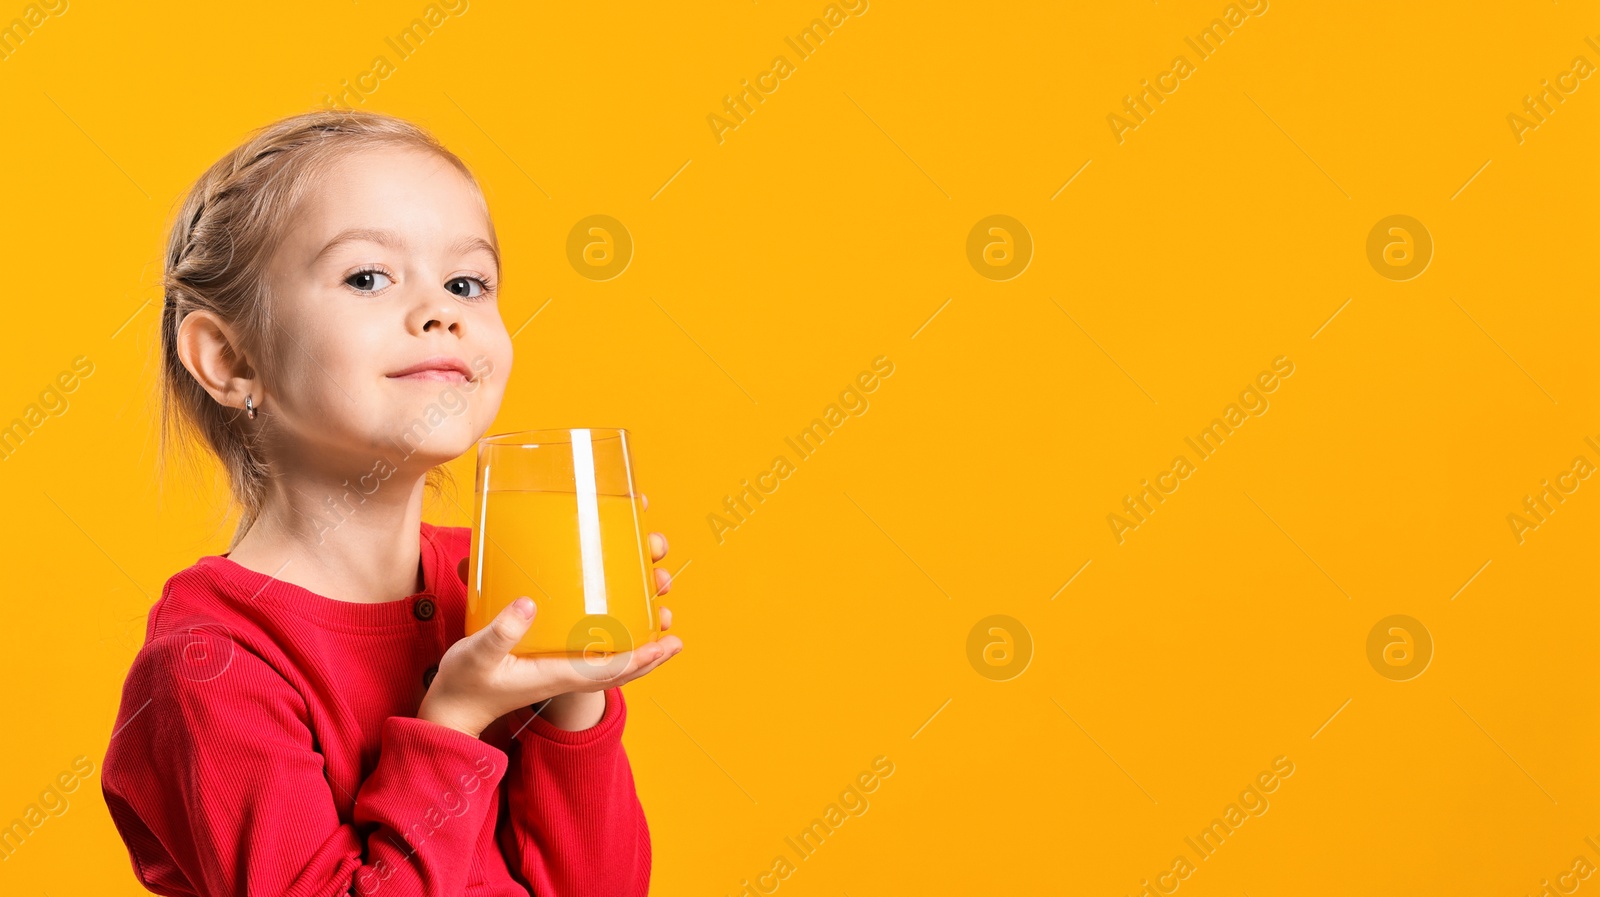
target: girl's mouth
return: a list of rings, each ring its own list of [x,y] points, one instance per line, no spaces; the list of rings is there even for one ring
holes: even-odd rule
[[[471,379],[471,370],[464,361],[449,355],[435,355],[389,375],[393,379],[409,379],[464,383]]]
[[[440,381],[458,383],[464,383],[468,381],[467,377],[458,371],[433,368],[397,376],[391,375],[389,379],[423,381]]]

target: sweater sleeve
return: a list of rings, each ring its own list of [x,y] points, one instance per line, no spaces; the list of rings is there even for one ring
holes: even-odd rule
[[[302,696],[261,658],[220,634],[195,629],[150,641],[131,667],[101,779],[104,796],[141,884],[158,894],[206,896],[264,894],[315,897],[326,895],[460,895],[465,892],[477,838],[494,814],[495,796],[509,760],[505,752],[463,733],[415,718],[389,717],[382,726],[380,757],[353,797],[353,819],[341,821]]]
[[[600,721],[586,730],[566,731],[525,709],[510,716],[513,746],[511,765],[506,777],[510,824],[503,845],[510,865],[535,897],[568,897],[605,894],[614,897],[644,897],[648,891],[651,866],[651,844],[647,823],[621,739],[627,713],[620,688],[605,689],[605,708]]]

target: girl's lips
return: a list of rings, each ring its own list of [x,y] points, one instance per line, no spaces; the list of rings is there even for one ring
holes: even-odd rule
[[[462,379],[455,381],[459,383],[471,378],[471,372],[465,361],[450,355],[435,355],[387,375],[394,378],[405,378],[420,374],[430,374],[436,372],[452,372],[458,374]],[[424,377],[421,379],[441,379],[437,377]]]
[[[427,369],[400,376],[391,376],[390,379],[403,380],[436,381],[459,383],[467,383],[467,377],[458,371],[439,369]]]

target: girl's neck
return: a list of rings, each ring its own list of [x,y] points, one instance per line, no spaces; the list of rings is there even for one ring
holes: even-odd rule
[[[346,486],[347,477],[275,477],[258,518],[228,554],[229,559],[251,570],[288,582],[329,599],[363,603],[375,603],[399,600],[423,590],[419,542],[425,473],[395,472],[370,494]]]

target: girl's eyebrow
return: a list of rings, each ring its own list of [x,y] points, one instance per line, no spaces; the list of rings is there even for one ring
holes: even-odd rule
[[[500,269],[500,259],[498,253],[490,242],[481,237],[468,237],[460,240],[451,247],[452,252],[459,254],[465,254],[472,251],[480,250],[486,253],[493,259],[496,272]]]
[[[404,248],[404,240],[397,234],[390,230],[371,228],[350,228],[342,231],[325,244],[312,260],[313,264],[336,249],[350,243],[359,242],[372,242],[393,249]]]
[[[392,230],[373,228],[349,228],[336,235],[322,248],[312,260],[313,264],[336,249],[347,244],[357,242],[371,242],[393,249],[404,249],[406,244],[404,239]],[[492,244],[480,236],[464,237],[449,247],[449,252],[456,254],[464,254],[470,251],[481,250],[489,254],[494,260],[497,271],[500,265],[499,255]]]

